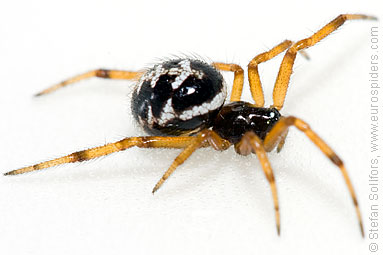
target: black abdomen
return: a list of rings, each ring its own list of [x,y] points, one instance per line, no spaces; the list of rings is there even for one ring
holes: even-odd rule
[[[233,102],[224,106],[217,116],[213,124],[213,129],[218,135],[234,144],[240,141],[241,137],[248,131],[252,131],[263,140],[266,135],[280,118],[281,116],[278,110],[274,108],[260,108],[246,102],[240,101],[237,102]]]
[[[224,103],[226,96],[226,87],[222,75],[213,67],[208,64],[198,60],[188,59],[177,59],[164,62],[155,66],[147,71],[141,78],[136,87],[133,93],[132,113],[136,120],[142,125],[146,132],[152,135],[188,135],[193,134],[205,128],[211,127],[213,121]]]

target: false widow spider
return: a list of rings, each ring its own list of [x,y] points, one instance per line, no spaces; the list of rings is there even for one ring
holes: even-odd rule
[[[278,152],[282,149],[290,126],[294,126],[305,134],[341,171],[354,204],[362,236],[364,236],[362,220],[355,192],[343,162],[331,148],[302,120],[293,116],[284,117],[280,113],[284,103],[294,62],[298,52],[313,46],[338,28],[347,20],[362,19],[376,20],[376,17],[359,14],[341,14],[311,36],[295,43],[289,40],[284,41],[268,51],[260,54],[253,58],[248,65],[248,76],[251,94],[255,104],[241,101],[244,79],[244,71],[239,65],[215,62],[210,65],[200,60],[191,58],[182,58],[164,61],[143,72],[98,69],[68,79],[37,94],[36,96],[46,95],[58,89],[87,78],[96,77],[111,79],[137,80],[132,99],[132,114],[150,136],[128,137],[116,142],[93,148],[80,151],[58,158],[8,172],[3,175],[15,175],[68,163],[80,162],[100,157],[136,146],[142,148],[172,148],[183,149],[155,186],[152,192],[156,192],[178,166],[182,164],[198,148],[211,146],[214,150],[223,151],[233,145],[236,152],[241,155],[256,154],[271,188],[274,205],[277,231],[280,235],[280,217],[278,197],[274,174],[266,154],[276,147]],[[273,92],[273,106],[264,107],[264,96],[258,71],[258,65],[275,57],[286,50],[278,73]],[[224,105],[226,94],[226,85],[219,70],[234,72],[234,80],[229,104]]]

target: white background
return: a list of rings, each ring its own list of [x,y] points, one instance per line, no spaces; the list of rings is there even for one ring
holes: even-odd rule
[[[340,172],[303,134],[291,128],[284,150],[279,154],[272,152],[269,157],[275,172],[280,201],[282,228],[281,237],[277,236],[270,188],[255,156],[243,157],[235,154],[233,148],[221,153],[210,149],[200,149],[174,173],[155,195],[151,195],[152,188],[180,151],[167,149],[147,150],[135,148],[100,159],[18,176],[0,177],[0,254],[338,254],[360,254],[368,252],[368,240],[361,237],[354,208]],[[133,84],[126,81],[91,79],[40,98],[33,98],[32,94],[73,75],[99,67],[136,70],[171,54],[198,54],[209,60],[240,63],[244,68],[255,55],[269,49],[285,39],[298,40],[308,36],[341,13],[362,13],[382,16],[376,11],[383,6],[379,1],[365,1],[360,4],[342,1],[316,1],[312,4],[295,1],[219,1],[212,3],[205,1],[146,2],[142,1],[71,1],[59,2],[36,0],[2,2],[0,13],[0,69],[1,79],[0,102],[0,173],[83,149],[104,144],[128,136],[143,135],[134,124],[130,112],[130,97]],[[369,95],[368,71],[370,59],[369,28],[380,23],[368,21],[352,21],[308,51],[311,61],[298,57],[282,114],[298,116],[305,120],[329,143],[345,162],[360,201],[366,232],[368,228],[368,123]],[[260,66],[268,106],[271,102],[271,92],[282,56]],[[228,84],[232,83],[232,74],[225,74]],[[246,81],[244,99],[249,100]]]

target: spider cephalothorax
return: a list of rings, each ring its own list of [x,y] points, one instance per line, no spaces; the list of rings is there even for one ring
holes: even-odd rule
[[[270,50],[254,57],[248,65],[248,76],[251,93],[255,103],[242,102],[241,98],[244,80],[244,70],[237,64],[215,63],[210,64],[194,59],[178,59],[166,61],[158,64],[144,72],[137,72],[101,69],[91,71],[62,82],[37,94],[38,96],[47,94],[57,89],[86,78],[97,77],[112,79],[138,80],[132,98],[132,112],[134,117],[151,136],[130,137],[98,147],[75,152],[69,155],[5,173],[5,175],[13,175],[42,169],[66,163],[80,162],[103,156],[135,146],[145,148],[177,148],[183,150],[154,187],[153,192],[157,191],[168,177],[198,148],[210,146],[216,150],[224,150],[233,145],[237,153],[244,155],[255,153],[259,159],[266,177],[270,184],[274,203],[277,230],[280,234],[280,220],[278,196],[273,172],[266,153],[277,147],[277,152],[281,150],[290,126],[294,126],[305,134],[341,171],[354,204],[362,235],[363,231],[362,219],[354,190],[343,163],[331,148],[302,120],[292,116],[282,117],[279,111],[283,107],[292,70],[297,52],[314,45],[342,25],[346,20],[361,19],[376,19],[375,17],[357,14],[344,14],[339,16],[311,36],[295,43],[285,40]],[[259,64],[273,58],[286,50],[286,54],[283,58],[273,91],[273,106],[264,109],[264,97],[258,70]],[[234,71],[234,80],[229,104],[225,105],[226,93],[225,83],[219,71]]]
[[[276,108],[269,108],[257,107],[249,103],[241,101],[237,101],[226,105],[221,109],[213,124],[213,129],[218,135],[234,144],[238,143],[246,132],[254,132],[263,141],[268,133],[281,117],[281,115]]]

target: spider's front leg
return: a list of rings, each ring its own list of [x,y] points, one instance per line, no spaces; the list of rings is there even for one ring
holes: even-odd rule
[[[264,146],[267,152],[271,150],[279,143],[290,126],[294,126],[303,133],[323,152],[340,170],[346,183],[348,189],[353,201],[359,223],[362,236],[364,237],[364,232],[361,214],[355,192],[353,186],[349,177],[346,169],[342,161],[336,153],[315,133],[307,123],[300,119],[292,116],[288,116],[280,119],[266,136],[264,140]]]
[[[283,107],[293,67],[297,53],[298,52],[313,46],[336,30],[341,26],[348,20],[356,20],[360,19],[375,20],[378,18],[371,16],[359,14],[341,14],[318,31],[311,36],[295,43],[288,49],[282,61],[274,87],[273,94],[273,106],[279,110]]]
[[[277,45],[270,50],[257,55],[252,59],[248,65],[248,77],[251,93],[257,107],[264,107],[264,96],[261,82],[260,77],[258,70],[258,65],[271,59],[275,57],[284,51],[291,46],[293,42],[289,40],[286,40],[281,43]]]
[[[264,173],[269,183],[271,188],[274,205],[276,222],[277,232],[280,236],[280,215],[278,197],[276,184],[274,175],[269,161],[262,141],[257,135],[252,132],[246,132],[243,136],[240,142],[235,145],[236,152],[242,155],[247,155],[252,152],[256,154],[261,164]]]
[[[94,77],[97,77],[107,79],[118,79],[135,80],[139,79],[143,72],[128,71],[120,70],[100,69],[96,69],[98,70],[93,70],[73,77],[63,81],[48,88],[36,94],[35,96],[40,96],[51,93],[52,92],[56,90],[66,86],[80,81],[86,79]]]
[[[281,43],[277,45],[270,50],[257,55],[252,59],[248,65],[248,76],[251,94],[256,106],[259,107],[264,107],[264,96],[261,82],[260,77],[258,70],[258,65],[271,59],[275,57],[290,47],[294,43],[290,40],[286,40]],[[235,64],[222,63],[218,62],[214,62],[212,65],[216,68],[222,71],[229,71],[234,72],[234,78],[231,96],[230,99],[231,102],[240,101],[243,89],[244,79],[244,71],[239,65]],[[308,59],[308,55],[302,51],[301,53]]]
[[[116,142],[93,148],[80,151],[58,158],[30,166],[18,169],[6,173],[3,175],[15,175],[33,171],[47,168],[59,165],[69,163],[81,162],[100,157],[105,156],[112,153],[122,151],[134,146],[142,148],[185,148],[194,142],[198,138],[194,137],[169,137],[149,136],[144,137],[132,137],[126,138]]]

